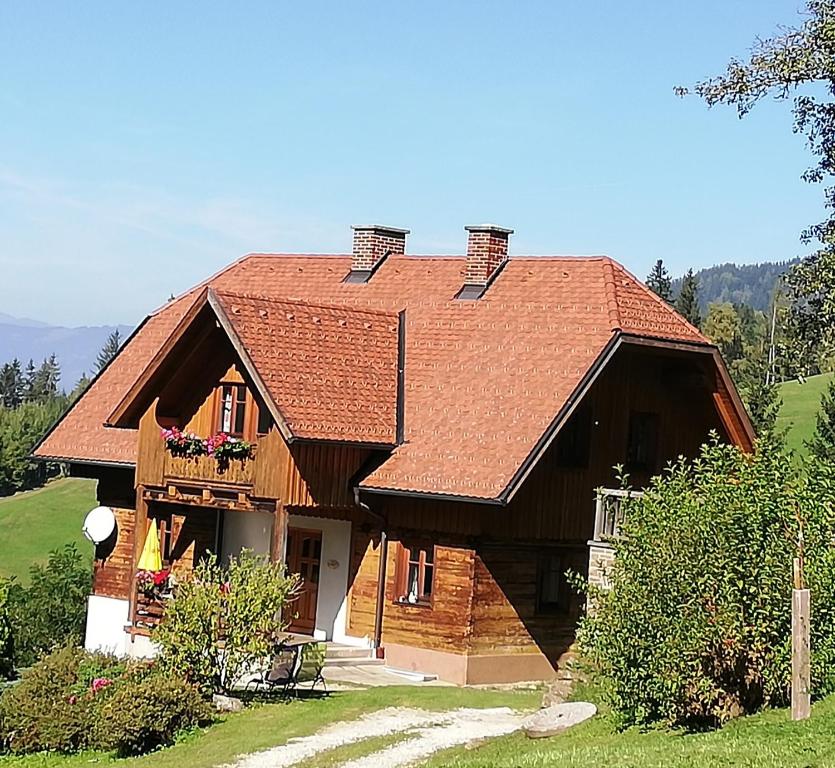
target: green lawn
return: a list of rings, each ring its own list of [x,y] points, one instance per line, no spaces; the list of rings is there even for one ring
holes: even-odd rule
[[[114,768],[208,768],[232,762],[239,755],[283,744],[290,738],[312,734],[328,724],[356,718],[363,714],[391,706],[415,707],[437,711],[460,707],[485,707],[508,706],[522,710],[536,709],[541,697],[541,691],[495,691],[442,687],[403,687],[376,688],[333,694],[325,698],[293,701],[252,707],[239,714],[227,716],[224,721],[201,732],[191,734],[175,746],[140,758],[125,760],[110,759],[105,755],[89,753],[67,757],[49,753],[19,757],[0,757],[0,768],[80,768],[95,762],[107,762]],[[317,767],[335,766],[352,757],[358,757],[372,747],[382,748],[394,742],[397,738],[381,738],[368,745],[353,744],[320,756],[304,764]]]
[[[833,374],[823,374],[810,377],[801,383],[795,380],[787,381],[780,385],[780,394],[783,402],[778,419],[778,427],[788,427],[787,440],[788,446],[804,456],[806,452],[804,442],[810,438],[815,428],[815,420],[819,407],[821,396]]]
[[[590,768],[607,764],[621,768],[718,768],[730,765],[763,768],[790,768],[835,766],[835,696],[814,705],[812,720],[792,724],[786,710],[772,711],[739,720],[716,732],[689,734],[659,730],[644,732],[634,729],[619,734],[605,714],[552,739],[530,740],[519,734],[490,741],[473,748],[461,748],[438,754],[429,762],[429,767],[456,766],[462,768],[531,767]],[[388,687],[333,694],[329,698],[254,706],[203,731],[190,734],[175,746],[134,760],[116,760],[93,752],[69,757],[52,754],[0,758],[0,768],[80,768],[94,763],[107,764],[113,768],[206,768],[231,763],[238,755],[279,745],[291,738],[312,734],[327,724],[350,719],[387,706],[407,706],[438,710],[460,707],[509,706],[521,710],[536,709],[541,695],[539,691],[497,691],[451,688]],[[313,768],[330,768],[400,740],[396,735],[351,745],[324,753],[305,763]]]
[[[595,766],[616,766],[620,768],[721,768],[727,766],[757,768],[796,768],[835,766],[835,696],[814,705],[812,719],[798,723],[791,722],[787,710],[772,711],[739,720],[718,731],[696,734],[658,730],[643,732],[636,729],[618,733],[606,717],[600,716],[557,737],[541,740],[531,740],[520,734],[495,740],[475,749],[458,749],[436,755],[429,763],[430,768],[492,768],[496,766],[526,768],[552,766],[562,768],[591,768]]]
[[[17,576],[22,582],[27,582],[29,569],[32,564],[45,562],[50,551],[69,543],[76,543],[80,552],[92,558],[92,545],[82,536],[81,527],[85,514],[96,505],[95,482],[91,480],[65,478],[50,483],[43,488],[0,499],[0,577]]]

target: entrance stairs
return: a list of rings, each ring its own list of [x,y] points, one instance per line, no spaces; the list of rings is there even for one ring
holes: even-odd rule
[[[327,668],[355,666],[380,666],[385,664],[384,660],[376,658],[373,650],[365,648],[330,642],[325,643],[326,648],[325,667]]]

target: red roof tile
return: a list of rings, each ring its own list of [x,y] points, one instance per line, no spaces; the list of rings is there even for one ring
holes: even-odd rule
[[[300,301],[397,313],[405,308],[405,441],[362,485],[366,487],[497,499],[615,332],[707,344],[707,340],[624,269],[606,257],[512,257],[479,301],[458,301],[453,298],[463,283],[465,258],[389,255],[366,285],[342,282],[351,265],[351,256],[275,255],[255,254],[245,258],[211,280],[213,289],[288,301]],[[102,423],[186,310],[190,299],[182,298],[155,313],[37,451],[38,455],[84,460],[133,461],[135,453],[135,433],[102,427]],[[317,417],[305,414],[300,420],[315,424]]]
[[[213,293],[246,351],[291,434],[296,438],[394,445],[396,441],[398,319],[397,313],[269,299],[217,291]]]

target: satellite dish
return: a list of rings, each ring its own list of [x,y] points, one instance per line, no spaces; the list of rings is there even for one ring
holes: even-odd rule
[[[107,540],[111,535],[115,529],[116,521],[113,512],[109,507],[99,506],[90,511],[85,518],[82,528],[82,531],[86,538],[95,544],[99,544]]]

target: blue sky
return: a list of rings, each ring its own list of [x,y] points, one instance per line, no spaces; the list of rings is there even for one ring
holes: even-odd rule
[[[412,253],[457,253],[464,249],[464,224],[491,221],[517,230],[510,247],[515,254],[609,253],[643,278],[654,260],[662,257],[673,273],[725,261],[781,260],[802,253],[798,232],[823,216],[821,191],[798,178],[811,160],[801,138],[793,135],[789,104],[766,102],[741,122],[729,108],[709,110],[697,99],[678,99],[672,88],[720,72],[730,56],[744,56],[754,39],[798,20],[799,2],[640,2],[276,2],[76,3],[11,0],[0,4],[0,311],[64,324],[135,323],[151,309],[244,253],[257,250],[344,252],[350,249],[350,223],[377,222],[410,228]]]

